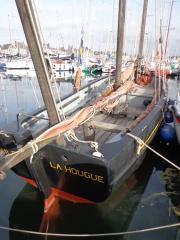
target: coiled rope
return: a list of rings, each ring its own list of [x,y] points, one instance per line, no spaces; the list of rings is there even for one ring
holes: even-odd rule
[[[140,138],[136,136],[131,133],[127,133],[127,137],[128,136],[134,139],[139,145],[141,149],[143,145],[144,146],[160,157],[165,161],[180,171],[180,167],[175,164],[159,153],[152,148],[148,145]],[[137,149],[137,154],[138,154],[140,153]]]
[[[174,223],[176,224],[172,224],[155,227],[143,229],[131,231],[124,232],[106,233],[88,234],[73,234],[55,233],[38,232],[34,231],[26,230],[15,228],[7,227],[0,225],[0,229],[8,231],[23,233],[37,235],[46,236],[63,237],[75,237],[73,238],[80,237],[87,237],[85,238],[92,237],[100,237],[105,236],[103,237],[111,236],[115,236],[128,235],[142,233],[156,231],[164,229],[168,229],[171,228],[180,227],[180,223]]]
[[[99,153],[98,154],[99,157],[104,157],[102,153],[101,152],[100,153],[98,149],[99,147],[98,142],[92,141],[82,140],[78,138],[75,134],[74,130],[72,129],[68,131],[68,133],[67,131],[65,135],[68,141],[71,142],[71,139],[77,142],[86,144],[90,144],[90,147],[95,149],[95,152],[92,154],[94,155],[94,153]]]

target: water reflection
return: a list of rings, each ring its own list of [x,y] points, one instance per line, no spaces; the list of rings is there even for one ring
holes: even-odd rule
[[[0,84],[1,107],[1,109],[0,126],[3,127],[16,119],[16,114],[19,112],[24,112],[29,113],[38,108],[38,107],[43,105],[43,103],[38,84],[36,80],[36,78],[30,78],[26,77],[21,81],[12,81],[11,79],[7,78],[2,78]]]
[[[21,229],[32,230],[38,231],[40,227],[40,223],[43,215],[43,196],[37,191],[32,187],[30,185],[26,184],[24,188],[22,189],[20,193],[14,201],[11,207],[10,213],[9,216],[9,226],[13,228],[17,228]],[[9,240],[15,240],[20,239],[18,240],[24,239],[28,239],[28,238],[27,234],[21,234],[14,232],[9,232]]]
[[[151,155],[151,161],[153,157],[154,169],[151,176],[148,181],[148,184],[144,193],[133,216],[130,224],[128,230],[142,229],[147,228],[177,223],[179,222],[180,200],[180,175],[179,171],[171,168],[158,157],[155,155]],[[176,228],[171,228],[158,231],[138,234],[125,237],[125,239],[130,240],[142,240],[146,239],[150,240],[157,239],[173,239],[177,240],[180,239]],[[153,147],[159,152],[178,165],[177,160],[179,160],[178,145],[176,141],[172,143],[168,146],[155,140]]]
[[[34,70],[8,70],[0,79],[0,96],[1,100],[0,105],[0,124],[1,128],[2,128],[13,121],[15,121],[17,113],[22,112],[29,114],[40,107],[44,106],[42,96],[40,90],[39,85],[36,78]],[[74,92],[74,73],[66,71],[68,72],[64,72],[67,76],[59,82],[52,82],[52,88],[56,99],[59,100],[59,95],[62,98]],[[98,76],[94,77],[90,75],[86,76],[83,75],[81,83],[81,87],[88,85],[90,81],[94,81]]]

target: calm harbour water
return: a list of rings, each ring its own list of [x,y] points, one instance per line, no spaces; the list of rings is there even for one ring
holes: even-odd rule
[[[126,182],[122,187],[116,190],[107,201],[96,206],[71,203],[64,200],[58,202],[54,207],[54,214],[48,216],[43,213],[43,199],[40,193],[35,189],[20,179],[10,170],[6,180],[0,183],[0,225],[4,226],[35,231],[44,231],[58,233],[103,233],[127,231],[155,227],[179,222],[180,212],[180,180],[179,173],[167,165],[159,158],[153,154],[148,152],[147,156],[141,168],[132,176]],[[29,113],[43,104],[38,85],[35,77],[24,77],[18,81],[10,79],[2,79],[0,83],[0,97],[1,101],[0,106],[1,113],[0,118],[0,124],[1,128],[16,119],[16,113],[21,112]],[[180,231],[178,232],[176,228],[172,228],[158,231],[115,237],[92,237],[89,239],[98,239],[153,240],[180,240]],[[171,160],[178,162],[180,154],[180,150],[176,142],[167,146],[160,144],[158,137],[154,142],[153,147]],[[39,236],[28,234],[16,233],[3,230],[0,230],[0,240],[55,239],[55,237]],[[70,93],[73,89],[71,81],[61,84],[60,91],[66,94]],[[175,97],[176,81],[172,80],[169,83],[169,95],[173,98]],[[57,239],[73,239],[61,237]],[[86,239],[84,238],[75,238],[78,239]],[[85,78],[84,81],[89,81]]]

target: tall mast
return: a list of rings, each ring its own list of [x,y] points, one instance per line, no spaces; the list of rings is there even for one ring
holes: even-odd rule
[[[9,31],[9,42],[12,46],[12,37],[11,34],[12,36],[11,31],[11,26],[10,19],[10,15],[8,15],[8,19]]]
[[[169,34],[171,22],[172,12],[174,1],[174,0],[171,1],[170,14],[169,19],[167,32],[165,45],[164,56],[166,56],[167,46]]]
[[[162,32],[162,19],[160,19],[160,35],[159,39],[160,49],[160,58],[162,61],[163,57],[163,45]]]
[[[142,19],[141,24],[140,41],[139,42],[138,57],[138,68],[141,64],[141,60],[143,56],[144,40],[145,30],[146,20],[147,14],[148,0],[144,0],[143,9]]]
[[[45,57],[44,55],[42,43],[38,27],[38,23],[35,14],[35,9],[33,8],[33,4],[32,0],[16,0],[16,3],[23,28],[31,55],[32,59],[36,72],[41,91],[43,98],[47,111],[50,123],[51,126],[58,123],[60,119],[56,106],[55,98],[54,98],[52,90],[50,83],[50,77],[47,69]]]
[[[118,88],[122,83],[121,78],[122,60],[123,52],[124,34],[125,18],[126,4],[126,0],[119,0],[119,5],[118,22],[118,27],[117,40],[117,44],[116,61],[116,75],[115,84],[115,88]]]

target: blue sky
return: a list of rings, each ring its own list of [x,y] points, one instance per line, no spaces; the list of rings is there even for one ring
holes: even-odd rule
[[[34,0],[37,6],[39,16],[44,37],[46,42],[50,42],[52,46],[66,46],[73,44],[73,46],[78,47],[80,42],[81,32],[81,28],[84,27],[84,45],[97,50],[115,49],[116,44],[117,16],[118,0]],[[0,44],[9,42],[11,38],[11,42],[24,40],[24,36],[14,0],[0,0],[2,5],[1,7],[0,22]],[[149,4],[146,31],[145,43],[146,51],[151,51],[152,46],[154,46],[155,32],[155,28],[158,37],[159,31],[159,19],[163,17],[163,30],[164,36],[166,35],[167,23],[170,4],[170,0],[149,0]],[[138,39],[139,34],[143,0],[127,0],[126,19],[126,30],[125,45],[126,51],[136,51],[137,47]],[[170,32],[170,36],[169,47],[171,54],[175,53],[180,54],[180,48],[178,43],[180,40],[180,2],[176,1],[174,5],[172,17],[172,29]],[[155,26],[155,2],[156,6],[156,29]]]

